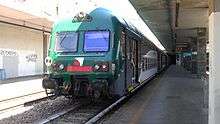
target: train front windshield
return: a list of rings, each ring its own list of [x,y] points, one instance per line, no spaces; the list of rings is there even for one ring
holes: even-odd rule
[[[107,52],[109,49],[110,33],[109,31],[87,31],[86,33],[85,31],[84,38],[84,51],[87,52]]]
[[[78,34],[79,33],[73,32],[59,32],[61,33],[57,33],[56,39],[56,43],[55,50],[59,52],[76,52],[77,50]]]

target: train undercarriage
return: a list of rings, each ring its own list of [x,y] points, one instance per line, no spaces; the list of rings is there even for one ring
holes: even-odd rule
[[[103,97],[107,97],[110,98],[110,95],[108,89],[108,85],[109,80],[107,79],[96,79],[92,81],[88,80],[89,79],[85,77],[81,77],[71,76],[72,77],[68,79],[70,80],[64,80],[64,78],[50,78],[48,75],[44,77],[42,83],[43,87],[45,90],[47,95],[52,95],[59,96],[63,95],[67,97],[71,97],[75,98],[82,97],[86,97],[94,99],[99,99]]]

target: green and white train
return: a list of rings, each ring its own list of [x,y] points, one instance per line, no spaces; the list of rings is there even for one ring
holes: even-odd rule
[[[119,97],[130,93],[137,87],[146,82],[168,65],[168,56],[162,51],[161,51],[145,37],[133,26],[124,20],[113,15],[111,11],[102,8],[98,8],[87,14],[81,12],[74,17],[57,22],[54,26],[51,33],[50,43],[48,51],[48,56],[45,60],[47,67],[47,73],[43,79],[42,84],[45,89],[47,94],[63,95],[67,96],[99,98],[103,96],[106,97]]]

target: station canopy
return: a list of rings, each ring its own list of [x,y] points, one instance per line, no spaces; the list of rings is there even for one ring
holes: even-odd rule
[[[42,31],[49,32],[50,32],[53,24],[53,22],[48,20],[48,19],[35,16],[21,11],[15,10],[15,9],[0,5],[0,22],[4,23],[13,24],[19,26],[27,27],[30,28]]]
[[[209,11],[208,0],[129,0],[136,10],[139,15],[141,16],[144,21],[154,33],[158,38],[159,40],[168,52],[174,52],[178,47],[185,48],[189,48],[189,45],[191,45],[193,41],[197,38],[198,34],[202,34],[206,37],[207,36]]]

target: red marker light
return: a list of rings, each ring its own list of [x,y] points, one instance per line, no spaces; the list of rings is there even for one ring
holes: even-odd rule
[[[68,66],[67,69],[68,72],[91,72],[92,70],[92,66]]]
[[[93,66],[80,66],[80,62],[78,60],[74,60],[72,65],[70,65],[66,67],[66,71],[71,72],[91,72],[93,68],[91,67]]]

